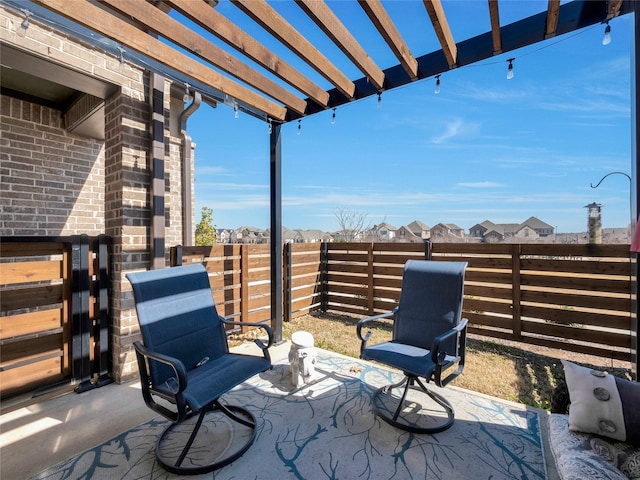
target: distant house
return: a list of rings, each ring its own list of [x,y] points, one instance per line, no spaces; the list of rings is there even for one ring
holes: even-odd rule
[[[522,222],[521,227],[527,226],[534,230],[538,236],[543,237],[554,234],[554,227],[546,223],[534,216],[533,216]]]
[[[429,226],[419,220],[415,220],[406,226],[413,234],[420,238],[424,240],[428,239],[430,236],[430,231]]]
[[[449,224],[439,223],[430,229],[430,237],[431,241],[447,242],[448,241],[459,241],[465,237],[464,231],[465,230],[455,224]]]
[[[317,229],[312,229],[310,230],[296,230],[294,240],[295,243],[310,243],[327,242],[331,240],[331,236]]]
[[[550,235],[554,233],[554,228],[534,216],[519,224],[507,223],[501,224],[497,224],[487,220],[473,226],[469,230],[469,236],[473,238],[478,238],[486,242],[523,241],[529,241]]]
[[[226,243],[230,243],[231,233],[229,230],[225,229],[217,229],[216,231],[216,235],[217,243],[226,244]]]
[[[492,230],[496,230],[496,224],[488,220],[482,222],[473,226],[469,230],[469,236],[476,238],[481,238],[485,237],[486,233]]]
[[[423,239],[415,234],[406,226],[401,226],[396,232],[395,240],[399,242],[416,243],[425,241]]]
[[[380,225],[374,225],[368,232],[368,236],[374,241],[390,241],[396,237],[397,228],[383,221]]]
[[[250,244],[254,244],[267,243],[267,238],[265,234],[264,230],[255,227],[247,226],[243,226],[231,232],[230,239],[231,243]]]
[[[535,229],[531,227],[527,224],[523,224],[514,234],[512,238],[516,241],[521,242],[527,242],[535,240],[541,237],[540,236]]]

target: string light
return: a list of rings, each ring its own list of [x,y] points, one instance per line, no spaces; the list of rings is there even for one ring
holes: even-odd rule
[[[301,133],[301,120],[298,120],[297,135],[300,135]]]
[[[124,64],[125,59],[124,58],[124,54],[126,50],[125,50],[123,46],[119,45],[118,44],[117,48],[119,52],[119,63],[121,68]],[[187,91],[188,89],[188,83],[187,85]]]
[[[185,83],[185,93],[183,97],[183,103],[187,103],[191,101],[193,98],[190,93],[189,87],[190,87],[189,83]]]
[[[605,29],[604,37],[602,41],[602,45],[609,45],[611,42],[611,38],[610,31],[611,33],[611,28],[608,21],[607,20],[607,25]]]
[[[268,133],[271,134],[272,132],[272,119],[270,118],[267,119],[268,123]]]
[[[25,37],[28,30],[30,26],[29,17],[33,15],[33,13],[24,7],[23,9],[21,9],[25,17],[22,21],[19,28],[16,33],[17,33],[17,35],[21,37]]]
[[[440,92],[440,74],[439,74],[434,78],[436,78],[436,82],[435,89],[434,93],[437,94],[441,93]]]
[[[331,120],[331,124],[334,125],[336,121],[336,108],[333,108],[333,111]]]
[[[511,58],[507,60],[509,64],[508,65],[508,69],[506,78],[509,80],[513,78],[514,76],[513,66],[512,62],[516,59],[515,58]]]
[[[237,102],[234,101],[233,107],[234,111],[234,118],[239,118],[239,108]]]
[[[377,107],[378,108],[380,108],[381,104],[381,92],[378,92]]]

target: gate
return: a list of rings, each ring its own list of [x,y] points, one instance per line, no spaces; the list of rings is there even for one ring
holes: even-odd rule
[[[109,341],[109,267],[108,240],[106,236],[89,237],[85,234],[66,237],[0,237],[0,399],[4,400],[17,395],[29,393],[36,395],[56,386],[73,384],[77,393],[111,382],[110,375],[111,351]]]

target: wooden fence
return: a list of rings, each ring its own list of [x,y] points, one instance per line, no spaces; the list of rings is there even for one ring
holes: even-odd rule
[[[0,329],[0,395],[2,399],[22,393],[45,389],[60,383],[75,384],[76,391],[81,391],[108,383],[110,366],[108,298],[109,278],[108,240],[106,236],[92,237],[78,235],[69,237],[4,237],[0,239],[0,294],[1,298]]]
[[[409,259],[454,260],[468,262],[465,284],[464,312],[470,323],[470,333],[627,361],[631,361],[631,304],[632,267],[629,245],[490,244],[325,243],[321,244],[287,244],[284,250],[284,321],[317,310],[341,312],[362,316],[388,311],[395,306],[399,298],[404,263]],[[236,316],[243,320],[268,322],[270,318],[269,248],[265,245],[224,245],[211,247],[182,247],[182,256],[176,249],[172,250],[173,263],[204,262],[210,272],[213,294],[222,314]]]

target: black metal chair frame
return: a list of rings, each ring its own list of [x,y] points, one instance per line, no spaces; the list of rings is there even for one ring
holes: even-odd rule
[[[176,474],[191,475],[207,473],[225,466],[240,458],[254,442],[256,435],[256,420],[254,415],[246,409],[239,406],[222,404],[218,397],[198,412],[194,412],[189,408],[182,394],[188,383],[188,376],[184,365],[177,359],[164,355],[152,352],[141,342],[137,340],[134,344],[140,375],[143,398],[147,407],[159,413],[172,422],[159,437],[156,444],[156,457],[159,464],[166,470]],[[252,433],[241,448],[221,461],[198,467],[181,467],[198,433],[207,413],[218,410],[233,421],[252,429]],[[198,418],[186,444],[177,460],[173,462],[161,454],[161,445],[174,428],[184,420],[192,417],[197,413]],[[171,395],[153,388],[149,370],[149,360],[166,364],[173,369],[178,382],[175,394]],[[268,348],[273,344],[273,333],[270,327],[262,324],[230,321],[221,317],[222,324],[229,325],[263,328],[267,333],[269,342],[265,345],[260,339],[253,340],[261,349],[266,359],[271,362]],[[155,401],[154,396],[161,398],[174,405],[176,410],[172,410]]]
[[[403,370],[404,378],[399,382],[379,388],[374,394],[372,400],[372,406],[377,416],[390,425],[409,432],[423,434],[431,434],[441,432],[453,426],[455,414],[451,403],[441,395],[428,388],[418,375]],[[460,318],[459,322],[449,330],[433,339],[429,354],[434,367],[430,375],[425,377],[427,385],[431,381],[439,387],[444,387],[461,374],[464,368],[466,352],[466,339],[468,320],[464,318]],[[440,406],[446,414],[446,419],[442,422],[430,427],[422,427],[415,424],[403,421],[401,414],[405,406],[405,401],[410,390],[414,390],[424,393]],[[363,335],[362,329],[371,322],[389,319],[395,322],[400,306],[389,312],[361,319],[358,323],[356,329],[357,337],[361,341],[360,356],[362,358],[372,334],[371,330]],[[383,407],[382,396],[387,395],[392,397],[395,389],[401,389],[400,399],[394,412],[391,416],[388,409]],[[444,342],[454,336],[458,346],[457,355],[453,356],[442,350],[441,346]],[[454,371],[447,374],[452,367],[457,367]]]
[[[205,305],[201,315],[205,320],[214,314],[218,320],[204,322],[204,331],[216,332],[217,346],[211,350],[213,357],[206,356],[188,369],[180,359],[151,349],[141,341],[134,342],[144,402],[147,406],[172,422],[158,438],[156,446],[156,457],[159,464],[167,471],[182,475],[190,475],[207,473],[225,466],[236,460],[248,450],[256,438],[256,417],[244,407],[223,404],[221,398],[229,389],[256,374],[272,367],[269,350],[274,341],[273,330],[265,324],[233,321],[218,315],[212,298],[199,296],[200,302],[196,308],[202,308],[202,301]],[[209,412],[219,412],[235,423],[248,428],[241,436],[236,450],[210,461],[187,461],[190,450]],[[258,338],[253,341],[261,350],[263,356],[229,353],[225,326],[255,327],[263,329],[268,337],[267,344]],[[195,424],[181,452],[173,449],[169,455],[163,454],[163,444],[174,429],[184,421],[196,416]],[[187,275],[204,277],[197,280],[200,295],[209,290],[206,270],[186,267],[174,267],[187,269]],[[197,371],[201,378],[211,379],[211,390],[201,384],[195,390],[188,390],[191,373]],[[225,376],[225,368],[219,368],[217,360],[229,356],[235,357],[222,363],[228,367],[238,365],[238,380]],[[144,283],[143,275],[148,272],[128,275],[136,293],[135,282]],[[169,315],[173,325],[182,318],[178,312],[177,317]],[[150,328],[147,324],[150,314],[145,313],[145,326],[141,323],[141,329]],[[160,368],[171,368],[159,375]],[[157,298],[164,298],[162,290]],[[193,401],[186,400],[187,393]],[[169,281],[173,281],[169,272]],[[187,299],[187,306],[192,299]]]

